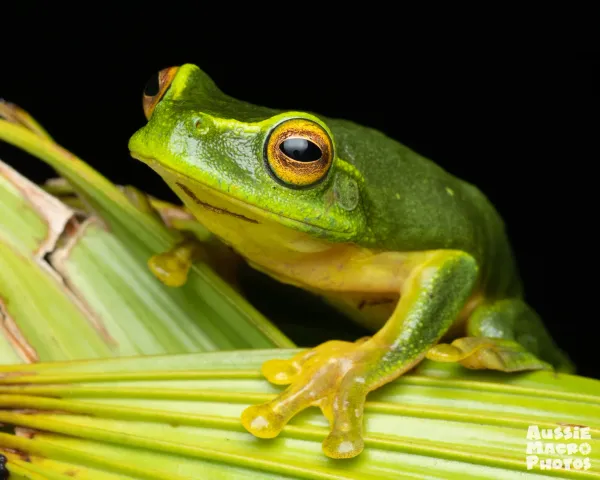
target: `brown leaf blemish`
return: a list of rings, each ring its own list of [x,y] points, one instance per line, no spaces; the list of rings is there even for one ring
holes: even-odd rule
[[[22,333],[13,317],[8,314],[7,302],[0,296],[0,330],[4,335],[20,357],[27,363],[34,363],[39,361],[39,356],[36,350],[28,342]]]
[[[29,428],[23,427],[15,427],[15,435],[21,437],[29,439],[34,439],[35,436],[37,432],[34,430]]]
[[[564,423],[558,422],[557,425],[563,426],[574,427],[585,428],[589,428],[589,427],[585,425],[581,425],[568,423]]]

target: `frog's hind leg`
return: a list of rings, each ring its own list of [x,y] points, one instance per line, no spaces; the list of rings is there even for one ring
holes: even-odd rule
[[[451,362],[460,362],[463,366],[473,369],[490,369],[508,372],[545,369],[569,373],[574,373],[574,366],[566,355],[556,346],[536,312],[523,301],[519,299],[508,299],[490,303],[485,303],[476,308],[467,322],[467,336],[455,340],[450,344],[438,344],[429,350],[426,357],[434,361]]]

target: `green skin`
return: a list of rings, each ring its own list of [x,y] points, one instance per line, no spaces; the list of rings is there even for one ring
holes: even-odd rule
[[[275,437],[294,415],[308,406],[318,405],[331,422],[331,432],[322,445],[326,454],[333,458],[351,458],[362,452],[362,408],[368,392],[398,377],[424,358],[448,362],[461,362],[465,367],[511,371],[546,369],[574,371],[568,358],[556,347],[536,313],[522,299],[522,288],[502,220],[481,191],[378,131],[344,121],[298,111],[280,111],[243,103],[222,93],[205,73],[193,65],[182,65],[151,114],[148,124],[135,133],[129,144],[132,155],[156,169],[202,223],[257,268],[283,281],[314,291],[344,309],[353,318],[379,330],[372,337],[353,342],[330,341],[287,362],[273,361],[263,365],[263,373],[274,383],[291,385],[273,401],[247,408],[241,419],[248,431],[262,438]],[[327,173],[316,184],[299,189],[280,180],[267,159],[266,144],[275,127],[295,117],[314,121],[333,142],[333,161]],[[395,301],[368,313],[363,308],[367,299],[396,292]],[[453,332],[452,343],[439,343]]]

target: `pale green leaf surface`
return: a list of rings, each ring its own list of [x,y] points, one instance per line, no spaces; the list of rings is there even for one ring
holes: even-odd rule
[[[187,302],[184,294],[176,289],[169,289],[159,282],[145,265],[140,266],[139,261],[124,244],[95,221],[82,226],[82,233],[72,247],[60,255],[53,256],[53,265],[77,293],[100,317],[116,344],[115,355],[127,355],[193,352],[244,347],[249,348],[255,343],[261,346],[259,334],[252,338],[240,338],[237,333],[218,328],[211,319],[218,318],[218,314],[211,307],[204,297],[209,291],[199,294],[193,303]],[[194,317],[207,318],[202,323],[194,321]]]
[[[5,244],[0,241],[0,278],[1,294],[8,319],[12,318],[34,353],[23,355],[27,358],[32,356],[44,360],[56,358],[67,359],[94,358],[103,358],[111,355],[111,351],[70,296],[66,294],[58,280],[47,273],[33,259],[17,254]],[[77,331],[77,338],[73,338],[73,331]],[[22,345],[26,342],[18,342]]]
[[[39,214],[26,200],[22,192],[7,178],[3,175],[0,175],[0,239],[6,244],[8,244],[18,252],[24,254],[34,252],[39,248],[40,244],[46,237],[48,233],[48,227]]]
[[[271,478],[440,478],[496,478],[500,479],[557,477],[557,471],[525,470],[528,425],[551,429],[563,423],[591,427],[591,470],[559,472],[558,478],[600,478],[600,381],[575,376],[542,372],[519,374],[469,371],[459,366],[425,362],[407,375],[369,395],[365,413],[366,449],[358,458],[349,461],[328,459],[321,451],[321,442],[328,432],[328,424],[317,409],[309,409],[294,419],[277,440],[260,440],[243,430],[238,418],[246,405],[265,401],[281,390],[262,379],[258,369],[265,359],[290,357],[299,350],[277,349],[129,358],[69,363],[36,364],[19,367],[1,367],[0,422],[42,432],[30,439],[4,435],[0,437],[0,447],[21,449],[32,455],[32,462],[60,472],[73,465],[110,473],[123,472],[133,478]],[[21,413],[18,409],[37,410],[35,414]],[[126,466],[139,468],[136,472],[121,470]],[[63,463],[50,464],[44,458]]]
[[[111,355],[111,350],[92,325],[73,296],[66,291],[60,279],[43,260],[43,256],[71,216],[70,211],[5,165],[0,162],[0,208],[2,212],[0,223],[0,316],[2,324],[3,363],[17,363],[24,360],[50,360],[54,358],[70,359],[83,358],[102,358]],[[78,332],[77,342],[73,341],[73,330]],[[46,209],[48,217],[41,215],[40,209]]]

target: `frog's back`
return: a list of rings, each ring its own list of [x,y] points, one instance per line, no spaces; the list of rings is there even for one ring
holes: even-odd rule
[[[521,287],[519,277],[503,222],[495,208],[478,188],[450,174],[433,162],[380,132],[341,120],[329,120],[328,124],[334,134],[338,156],[356,167],[363,175],[362,198],[372,237],[365,240],[365,245],[374,242],[380,248],[398,251],[407,251],[441,249],[459,249],[473,255],[480,264],[484,288],[490,296],[520,295]]]

